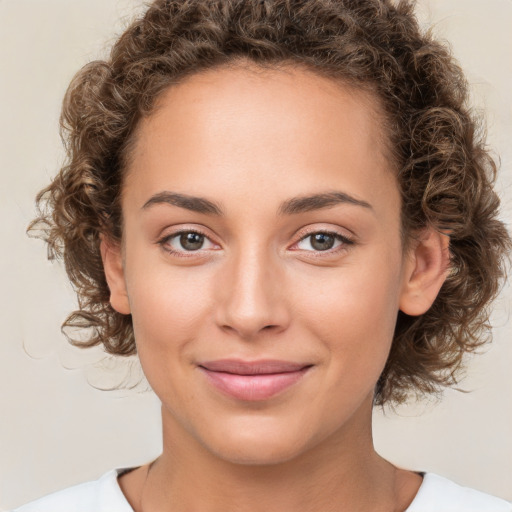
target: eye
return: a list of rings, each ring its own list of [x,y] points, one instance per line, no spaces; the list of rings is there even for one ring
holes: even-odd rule
[[[183,230],[164,237],[158,243],[167,251],[173,254],[181,255],[185,255],[185,253],[191,253],[203,250],[211,249],[217,247],[206,235],[198,231],[192,230]]]
[[[309,234],[301,239],[296,245],[297,249],[308,251],[320,252],[324,251],[337,252],[336,249],[343,247],[347,245],[352,245],[354,242],[348,238],[338,233],[334,232],[318,231]]]

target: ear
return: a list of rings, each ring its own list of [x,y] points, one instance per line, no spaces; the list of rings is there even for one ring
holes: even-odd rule
[[[407,255],[407,259],[404,269],[402,292],[400,297],[399,308],[406,315],[416,316],[423,314],[430,308],[437,296],[449,272],[450,257],[449,248],[449,236],[434,230],[433,228],[428,228],[421,232],[420,237],[413,241]]]
[[[100,250],[107,283],[110,291],[110,303],[114,310],[122,314],[126,315],[131,313],[126,287],[121,249],[120,244],[114,242],[104,235],[101,235]]]

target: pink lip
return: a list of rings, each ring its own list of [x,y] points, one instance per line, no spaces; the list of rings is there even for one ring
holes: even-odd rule
[[[240,400],[253,401],[268,399],[292,385],[302,377],[312,365],[307,365],[275,360],[264,360],[249,362],[237,360],[218,360],[199,364],[199,368],[205,374],[209,382],[222,392]]]

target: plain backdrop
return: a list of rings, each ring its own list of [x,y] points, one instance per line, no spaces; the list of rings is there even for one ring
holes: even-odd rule
[[[97,351],[82,351],[70,347],[60,331],[60,324],[75,305],[75,298],[61,266],[47,261],[43,242],[26,237],[25,229],[34,214],[34,195],[56,173],[64,157],[58,134],[58,117],[63,94],[75,71],[88,61],[105,55],[116,34],[144,7],[140,0],[0,0],[0,317],[2,328],[0,347],[0,509],[8,509],[55,490],[99,476],[110,468],[142,464],[159,454],[161,443],[159,402],[151,392],[141,392],[143,385],[131,391],[100,391],[125,379],[135,382],[138,368],[134,359],[121,364]],[[375,441],[378,451],[395,463],[411,469],[434,471],[458,482],[512,500],[512,353],[511,288],[506,286],[493,310],[494,341],[485,354],[469,360],[467,376],[460,386],[469,392],[447,391],[442,402],[417,404],[375,415]],[[502,160],[498,189],[503,199],[503,218],[509,225],[512,218],[512,0],[419,0],[418,13],[423,26],[434,24],[437,36],[448,41],[470,80],[474,104],[487,115],[490,144]]]

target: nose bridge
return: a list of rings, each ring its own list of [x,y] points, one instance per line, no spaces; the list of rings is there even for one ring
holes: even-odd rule
[[[267,245],[254,243],[245,243],[227,258],[223,274],[223,281],[220,285],[223,289],[222,298],[218,303],[218,322],[221,327],[236,331],[241,337],[249,338],[254,336],[264,329],[272,327],[275,331],[284,328],[288,320],[283,294],[282,281],[283,274],[279,267],[280,263],[279,259]]]

